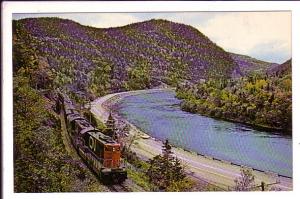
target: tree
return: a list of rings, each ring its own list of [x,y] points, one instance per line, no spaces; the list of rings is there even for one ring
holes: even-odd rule
[[[95,65],[95,69],[94,70],[90,72],[89,77],[90,75],[90,82],[89,89],[95,94],[99,96],[102,96],[106,94],[109,90],[111,86],[112,65],[107,62],[99,59],[95,59],[97,60],[93,60],[93,64]]]
[[[168,139],[166,139],[165,143],[164,143],[162,151],[164,152],[162,152],[164,156],[164,157],[169,158],[170,157],[172,153],[171,149],[171,145],[169,143]]]
[[[176,185],[176,187],[183,187],[178,185],[182,182],[183,184],[186,177],[186,176],[184,172],[184,168],[181,164],[181,162],[178,158],[173,155],[171,146],[168,141],[167,139],[163,145],[162,154],[158,155],[149,161],[150,165],[150,166],[147,172],[150,182],[151,182],[158,186],[160,189],[165,190],[170,190],[170,188],[174,185]]]
[[[241,169],[241,176],[235,179],[234,181],[236,185],[235,184],[234,190],[237,191],[251,191],[251,190],[255,185],[255,178],[251,171],[252,170],[246,169]]]
[[[169,65],[168,70],[166,75],[166,79],[167,83],[171,85],[171,86],[175,86],[185,78],[189,78],[187,74],[186,73],[186,69],[188,66],[182,59],[181,57],[169,57],[168,60]]]
[[[53,82],[54,78],[55,78],[53,73],[50,69],[50,67],[48,63],[44,60],[40,60],[36,70],[32,72],[33,76],[33,84],[35,84],[35,88],[38,89],[51,89],[52,87]]]
[[[151,77],[150,76],[150,65],[147,60],[140,59],[142,60],[138,60],[134,67],[128,69],[128,80],[125,87],[129,90],[136,90],[141,89],[150,88]]]
[[[116,123],[115,119],[113,118],[111,112],[110,113],[106,123],[106,127],[107,127],[105,131],[106,134],[114,139],[116,139],[116,129],[117,131],[116,127],[115,123]]]

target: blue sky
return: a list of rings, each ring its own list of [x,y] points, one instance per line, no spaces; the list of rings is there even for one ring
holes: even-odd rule
[[[44,14],[13,14],[13,19],[18,19],[30,17],[57,17],[70,19],[79,22],[80,24],[103,28],[121,26],[151,19],[166,19],[175,22],[191,25],[196,28],[220,46],[227,51],[247,55],[266,61],[280,63],[284,62],[291,57],[291,12],[180,12],[158,13],[148,13],[70,13],[64,14],[60,13]]]

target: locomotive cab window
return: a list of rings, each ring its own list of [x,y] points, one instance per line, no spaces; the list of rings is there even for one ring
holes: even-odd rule
[[[115,149],[111,146],[105,146],[105,151],[108,151],[113,152],[114,150]]]
[[[120,146],[105,146],[105,151],[113,152],[120,151]]]

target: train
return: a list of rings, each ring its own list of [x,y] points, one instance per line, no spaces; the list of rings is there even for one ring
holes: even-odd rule
[[[63,117],[65,122],[68,135],[74,147],[79,155],[87,165],[99,178],[103,183],[108,184],[120,184],[127,179],[127,173],[125,163],[123,159],[121,158],[120,143],[114,140],[110,136],[106,135],[98,129],[93,126],[92,124],[79,114],[69,97],[65,94],[61,92],[58,92],[56,104],[56,110],[59,114],[63,114]]]

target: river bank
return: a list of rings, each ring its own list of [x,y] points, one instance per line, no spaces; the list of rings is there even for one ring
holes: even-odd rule
[[[240,169],[245,166],[231,164],[233,163],[221,160],[201,154],[188,151],[179,148],[173,147],[173,153],[187,165],[187,169],[191,174],[193,176],[202,180],[216,185],[225,189],[234,186],[234,179],[240,176]],[[111,94],[100,98],[96,100],[92,103],[92,112],[104,123],[109,114],[111,106],[121,100],[126,96],[135,95],[152,92],[159,92],[166,89],[152,89],[150,90],[135,91]],[[153,138],[145,139],[142,138],[145,133],[127,121],[126,122],[131,126],[130,135],[138,134],[138,138],[133,144],[132,148],[137,154],[146,158],[151,158],[156,155],[161,153],[162,141]],[[276,186],[283,190],[292,190],[292,179],[282,177],[277,174],[252,169],[258,185],[262,181],[268,183],[273,183],[279,179],[282,182]]]
[[[285,136],[292,137],[292,129],[286,129],[273,127],[255,123],[247,122],[237,119],[239,118],[232,119],[234,118],[216,117],[214,116],[206,113],[196,112],[192,112],[185,108],[181,107],[181,110],[194,114],[198,114],[204,116],[212,118],[217,120],[231,122],[235,123],[239,123],[253,129],[261,131],[269,132],[274,134],[275,131],[277,134]]]

